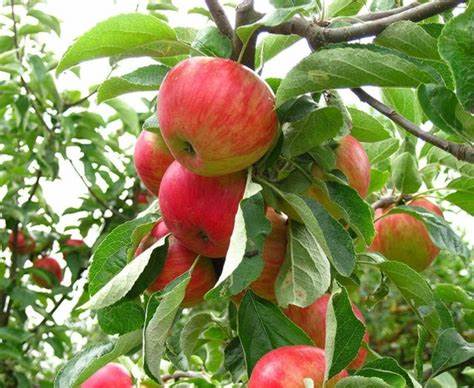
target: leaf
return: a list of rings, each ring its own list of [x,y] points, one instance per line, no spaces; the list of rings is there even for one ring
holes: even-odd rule
[[[345,16],[349,16],[356,15],[365,4],[367,0],[335,0],[330,2],[327,8],[327,17]]]
[[[381,161],[385,161],[394,153],[398,150],[400,145],[399,140],[394,138],[392,138],[379,142],[367,144],[363,144],[369,158],[371,165],[374,165]]]
[[[353,108],[348,108],[351,117],[352,123],[351,135],[361,142],[376,142],[388,139],[391,137],[390,132],[385,128],[383,124],[372,115],[360,110]]]
[[[390,106],[403,116],[411,121],[416,124],[419,125],[424,121],[423,116],[423,112],[419,103],[417,99],[416,91],[410,89],[402,88],[384,88],[382,91],[382,98],[383,102]]]
[[[168,66],[160,65],[150,65],[138,69],[130,73],[125,74],[119,77],[113,77],[108,79],[101,84],[98,89],[97,102],[100,103],[123,94],[140,91],[158,91],[161,83],[169,70]]]
[[[461,239],[452,229],[448,222],[442,218],[423,208],[412,206],[399,206],[390,210],[390,214],[403,213],[409,214],[424,223],[428,230],[431,239],[436,246],[441,249],[444,249],[452,253],[464,257],[468,257],[469,253],[467,248]]]
[[[474,300],[464,289],[459,286],[453,284],[445,283],[440,283],[435,286],[434,292],[436,296],[442,300],[447,303],[451,303],[456,302],[460,303],[466,308],[470,309],[474,309]]]
[[[97,310],[111,305],[119,301],[126,296],[129,292],[134,291],[134,287],[138,284],[142,274],[145,270],[149,271],[149,263],[153,254],[155,263],[151,263],[152,266],[162,266],[167,254],[168,245],[166,237],[163,237],[142,253],[130,262],[116,275],[98,291],[92,295],[88,302],[81,307],[84,309],[93,309]],[[140,289],[147,286],[148,284],[140,285]],[[144,276],[148,275],[146,271]],[[156,254],[153,252],[157,250]]]
[[[277,109],[277,113],[279,120],[281,123],[298,121],[303,119],[309,114],[317,109],[317,105],[312,97],[305,95],[298,97],[287,101]]]
[[[161,44],[162,52],[162,56],[170,56],[182,53],[181,49],[172,46],[177,43],[175,31],[164,22],[154,16],[135,13],[118,15],[101,22],[77,39],[69,48],[61,59],[55,72],[59,74],[65,70],[84,61],[104,57],[132,54],[139,55],[141,51],[144,55],[149,54],[151,45],[155,45],[155,51]]]
[[[326,321],[326,334],[325,345],[326,363],[325,380],[329,379],[344,369],[356,356],[360,348],[365,331],[364,325],[354,314],[350,300],[346,290],[344,287],[332,294],[327,306]]]
[[[471,215],[474,215],[474,194],[471,192],[465,192],[457,191],[459,192],[452,193],[446,196],[444,199],[452,203],[457,206]]]
[[[0,327],[0,339],[20,344],[26,342],[33,334],[29,332],[23,330],[19,328],[7,327]]]
[[[225,348],[224,353],[224,366],[226,370],[230,373],[234,382],[238,382],[242,379],[246,372],[245,361],[242,346],[238,337],[234,337],[230,342]]]
[[[389,49],[376,49],[366,44],[363,48],[337,47],[320,50],[308,56],[292,69],[282,81],[276,95],[278,106],[293,97],[310,92],[316,92],[328,89],[353,88],[370,85],[384,87],[416,87],[421,83],[427,83],[434,80],[434,76],[421,66]]]
[[[427,84],[422,84],[418,89],[418,99],[424,112],[433,124],[447,133],[457,135],[465,138],[474,139],[474,128],[465,127],[458,117],[459,113],[462,109],[456,96],[452,91],[441,85]]]
[[[305,226],[296,222],[290,222],[289,229],[287,252],[285,260],[282,265],[278,274],[275,284],[276,297],[279,305],[285,308],[290,304],[302,307],[307,307],[324,294],[330,286],[331,276],[329,263],[322,249],[314,237]]]
[[[369,377],[373,377],[360,372],[368,369],[392,372],[399,376],[404,380],[401,385],[403,387],[407,386],[412,388],[413,386],[410,375],[404,370],[394,358],[388,357],[382,357],[365,363],[362,369],[357,372],[357,375],[361,375]]]
[[[28,9],[28,14],[38,20],[39,22],[53,30],[59,37],[61,32],[60,26],[60,22],[59,19],[54,16],[45,13],[37,9],[30,9],[29,11]]]
[[[232,43],[229,38],[225,36],[215,27],[208,27],[204,29],[199,31],[195,37],[192,43],[192,47],[209,56],[213,56],[225,58],[229,58],[231,56],[233,48],[232,47]]]
[[[291,321],[272,303],[257,296],[251,291],[247,291],[242,301],[238,310],[238,334],[243,348],[249,377],[257,361],[265,354],[272,350],[282,346],[293,345],[312,345],[310,338],[297,326]]]
[[[356,373],[357,375],[369,377],[376,377],[382,379],[392,387],[395,388],[406,388],[406,382],[404,378],[400,375],[394,372],[379,369],[371,368],[365,368],[365,367]]]
[[[440,334],[433,350],[432,361],[432,367],[433,369],[432,376],[435,376],[446,370],[463,363],[473,358],[474,358],[474,344],[466,342],[464,338],[452,328],[450,328],[445,330]]]
[[[313,111],[301,120],[295,122],[288,126],[284,133],[283,154],[291,158],[298,156],[334,137],[342,130],[344,124],[341,112],[336,107],[326,107]]]
[[[474,42],[474,37],[472,33],[474,26],[474,7],[469,6],[465,12],[451,19],[445,26],[439,38],[438,46],[439,52],[444,61],[446,61],[451,69],[454,76],[456,87],[456,93],[465,110],[474,113],[474,56],[472,49]]]
[[[107,100],[106,104],[112,107],[118,114],[118,116],[125,126],[126,126],[130,129],[132,133],[136,133],[139,128],[139,123],[138,116],[135,110],[131,106],[127,104],[123,101],[119,99]]]
[[[262,39],[257,43],[255,61],[255,68],[258,69],[262,68],[264,64],[273,58],[281,52],[291,46],[302,38],[297,35],[289,35],[269,34]]]
[[[418,168],[417,161],[413,155],[408,152],[404,152],[396,157],[392,162],[392,179],[395,186],[401,193],[406,194],[415,193],[420,188],[422,181]]]
[[[415,350],[414,368],[415,377],[418,381],[422,381],[423,379],[424,354],[426,345],[429,339],[429,332],[421,325],[417,325],[417,332],[418,338]]]
[[[83,350],[65,364],[56,377],[54,383],[55,388],[73,387],[82,383],[95,372],[108,363],[114,360],[120,356],[128,353],[140,345],[142,339],[140,329],[126,334],[113,341],[102,344],[89,347]]]
[[[361,387],[368,388],[391,388],[391,385],[387,384],[384,380],[374,377],[350,376],[352,377],[348,377],[341,379],[343,380],[338,381],[335,387],[338,388],[357,388]]]
[[[181,332],[180,339],[180,345],[183,352],[189,361],[198,342],[199,337],[203,332],[206,327],[212,322],[212,315],[207,312],[201,312],[195,314],[188,319],[185,324]]]
[[[374,41],[375,44],[398,50],[407,54],[407,55],[434,60],[441,60],[437,48],[437,40],[428,33],[417,23],[409,21],[399,21],[390,25],[379,34]]]
[[[107,334],[124,334],[132,331],[141,329],[143,325],[145,312],[139,301],[135,300],[127,300],[102,309],[97,312],[97,316],[98,322],[102,330]]]
[[[161,382],[161,368],[160,370],[161,360],[165,350],[165,343],[170,329],[173,323],[178,310],[184,298],[186,289],[191,279],[191,270],[187,271],[177,278],[170,284],[166,287],[159,304],[144,331],[143,337],[144,339],[143,353],[145,368],[148,374],[152,376],[156,381]],[[146,314],[148,318],[150,313],[149,309],[150,301],[149,303]]]

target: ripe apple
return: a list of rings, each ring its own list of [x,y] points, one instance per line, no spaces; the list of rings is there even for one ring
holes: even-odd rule
[[[174,237],[170,235],[167,256],[163,268],[155,280],[148,288],[149,292],[159,291],[165,288],[170,282],[190,269],[196,259],[197,254],[189,250]],[[212,263],[210,259],[206,257],[200,257],[198,262],[194,268],[192,273],[190,282],[187,287],[182,306],[189,307],[201,302],[205,293],[211,289],[216,283],[216,277]],[[161,238],[170,233],[166,225],[163,221],[159,221],[152,230],[141,242],[135,254],[137,256]]]
[[[274,95],[268,85],[249,69],[233,61],[227,59],[206,57],[194,57],[181,62],[168,73],[160,88],[158,106],[158,118],[163,137],[174,157],[187,168],[197,174],[205,176],[215,176],[227,174],[245,169],[262,157],[271,146],[276,138],[278,126],[278,121],[274,105]]]
[[[80,248],[85,246],[85,244],[83,240],[81,239],[67,239],[64,244],[65,246],[73,248]]]
[[[403,262],[418,271],[422,271],[428,267],[439,253],[439,248],[434,245],[423,222],[407,214],[394,214],[383,217],[375,223],[376,236],[370,248],[371,251],[378,252],[384,255],[387,259],[399,261]],[[440,217],[444,216],[440,208],[426,199],[422,198],[410,202],[408,206],[415,206],[424,208]],[[381,216],[386,210],[378,208],[375,214],[376,218]]]
[[[9,249],[13,252],[16,248],[16,252],[20,254],[28,254],[32,253],[35,249],[36,244],[34,240],[30,237],[25,235],[22,231],[18,231],[16,239],[16,247],[15,246],[15,234],[11,231],[8,241],[8,245]]]
[[[138,195],[135,196],[136,200],[136,204],[137,203],[140,205],[147,205],[149,201],[149,200],[147,192],[143,191],[140,192],[136,194]]]
[[[350,186],[356,190],[363,199],[367,196],[370,181],[370,163],[367,155],[360,141],[349,135],[342,138],[336,150],[336,168],[344,173]],[[341,218],[341,214],[337,207],[333,203],[327,194],[320,188],[314,185],[308,190],[308,195],[322,204],[330,214],[337,218]],[[312,173],[315,178],[323,179],[323,173],[317,164],[312,167]]]
[[[109,363],[97,371],[82,384],[81,383],[81,388],[133,388],[133,384],[132,379],[130,374],[122,365],[114,363]]]
[[[323,350],[317,347],[302,345],[296,345],[292,346],[286,346],[275,349],[267,353],[258,361],[253,370],[249,381],[248,388],[305,388],[304,379],[308,378],[313,380],[314,388],[322,388],[324,383],[325,363],[325,355]],[[331,388],[341,379],[349,375],[344,370],[325,383],[324,387]]]
[[[313,341],[316,346],[324,348],[325,344],[326,330],[326,318],[327,306],[330,298],[330,294],[325,294],[308,307],[302,308],[291,304],[284,312],[294,323],[304,330]],[[367,355],[367,350],[362,345],[355,359],[347,366],[351,369],[358,369],[363,365]],[[364,317],[359,309],[352,303],[352,308],[355,315],[361,322],[365,323]],[[364,334],[364,342],[368,343],[369,337],[367,333]]]
[[[245,190],[246,178],[244,171],[217,177],[205,177],[192,173],[175,160],[170,166],[163,177],[159,193],[159,204],[163,219],[174,236],[189,249],[201,255],[214,258],[220,258],[226,255],[234,225],[234,221],[238,206]]]
[[[139,136],[135,145],[134,154],[134,163],[138,175],[147,189],[155,196],[158,194],[160,183],[164,173],[173,160],[174,160],[160,134],[143,130]]]
[[[41,269],[46,271],[53,275],[57,280],[59,284],[62,280],[63,276],[62,270],[59,264],[56,259],[48,256],[45,256],[37,259],[33,262],[33,268]],[[35,283],[39,286],[44,288],[48,288],[50,289],[54,287],[53,283],[45,278],[41,277],[37,275],[33,275],[32,278]]]
[[[258,279],[253,282],[250,287],[257,295],[268,300],[276,301],[274,285],[281,266],[285,259],[287,240],[287,228],[285,218],[275,212],[272,208],[268,208],[266,212],[266,216],[270,220],[272,228],[264,243],[263,253],[264,267],[261,274]]]

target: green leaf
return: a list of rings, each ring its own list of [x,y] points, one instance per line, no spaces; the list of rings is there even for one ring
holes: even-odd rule
[[[375,48],[366,44],[364,47],[337,47],[320,50],[303,59],[299,64],[294,67],[282,81],[276,95],[278,106],[293,97],[310,92],[316,92],[328,89],[354,88],[368,85],[386,87],[416,87],[421,83],[433,82],[435,76],[430,73],[422,66],[413,61],[401,56],[392,50]]]
[[[257,43],[256,52],[256,59],[255,68],[258,69],[262,68],[264,64],[289,47],[302,38],[297,35],[289,35],[269,34],[262,39]]]
[[[118,99],[107,100],[106,104],[110,106],[118,113],[118,117],[120,118],[124,125],[130,129],[132,133],[138,132],[139,127],[139,123],[138,116],[135,110],[131,106],[127,104],[123,101]]]
[[[364,325],[354,314],[350,300],[346,290],[344,287],[332,294],[327,306],[326,321],[326,335],[325,344],[326,364],[325,379],[327,380],[334,376],[345,368],[356,356],[360,348],[365,331]]]
[[[212,322],[212,315],[208,312],[199,312],[190,317],[186,322],[181,332],[180,339],[180,345],[183,352],[190,362],[192,356],[198,342],[199,337],[203,333],[205,328],[209,326]]]
[[[97,312],[97,319],[102,330],[107,334],[124,334],[142,328],[144,321],[144,317],[145,313],[143,308],[138,300],[133,300],[129,301],[127,300],[102,309]]]
[[[0,339],[20,344],[23,343],[29,339],[29,338],[34,334],[23,330],[19,328],[7,327],[0,327]]]
[[[161,268],[166,257],[168,247],[167,238],[163,237],[146,250],[131,261],[116,275],[98,291],[92,295],[88,302],[81,308],[86,309],[100,309],[111,305],[119,301],[123,298],[130,292],[137,293],[149,284],[145,284],[140,285],[140,281],[142,277],[142,273],[148,277],[150,272],[155,272],[156,278],[156,271],[150,271],[150,267],[156,266]],[[138,284],[140,289],[136,290]],[[152,255],[154,259],[151,261]],[[157,251],[155,254],[155,248]]]
[[[403,213],[407,213],[424,223],[428,230],[431,239],[436,246],[441,249],[444,249],[452,253],[464,257],[468,257],[469,253],[466,246],[457,234],[452,229],[448,222],[442,218],[423,208],[412,206],[399,206],[390,210],[390,214]]]
[[[238,334],[243,348],[249,377],[257,361],[265,354],[272,350],[282,346],[293,345],[311,345],[312,341],[304,332],[284,315],[274,304],[259,297],[250,291],[247,291],[242,301],[238,310]]]
[[[437,40],[424,30],[419,24],[409,21],[400,21],[390,25],[379,34],[374,41],[375,44],[398,50],[412,56],[434,60],[441,60],[437,48]]]
[[[438,48],[441,56],[449,65],[453,73],[456,85],[456,93],[465,110],[474,113],[474,56],[472,49],[474,42],[474,37],[472,33],[474,26],[474,8],[471,4],[465,12],[453,18],[447,23],[442,32],[439,39]]]
[[[60,26],[60,22],[59,19],[54,16],[45,13],[37,9],[30,9],[29,11],[28,9],[28,14],[38,20],[39,22],[53,30],[59,37],[61,32]]]
[[[365,144],[363,144],[369,158],[371,165],[374,165],[380,162],[386,161],[388,158],[398,150],[400,145],[399,140],[394,138],[391,138],[380,142]]]
[[[304,95],[287,101],[277,109],[277,113],[280,123],[293,122],[301,120],[306,116],[317,109],[317,105],[311,96]]]
[[[165,350],[165,344],[169,331],[173,324],[175,317],[184,298],[186,289],[191,279],[191,269],[174,280],[171,284],[166,287],[159,304],[144,331],[144,343],[143,350],[145,371],[160,383],[161,368],[160,370],[161,360]],[[146,315],[150,315],[149,307],[151,302],[149,302]]]
[[[140,345],[142,340],[141,331],[137,330],[126,334],[113,341],[102,344],[89,347],[83,350],[73,358],[67,362],[57,375],[54,382],[54,387],[57,388],[71,387],[76,386],[82,383],[95,372],[99,369],[120,356],[128,353]]]
[[[282,151],[284,155],[291,158],[302,154],[336,136],[343,129],[343,118],[341,113],[336,107],[326,107],[314,111],[301,120],[295,122],[289,125],[284,131],[285,136]]]
[[[362,387],[367,388],[391,388],[392,386],[388,384],[383,380],[379,378],[375,377],[350,376],[352,377],[347,377],[337,382],[336,388],[358,388]]]
[[[225,58],[229,58],[231,56],[233,48],[232,47],[232,43],[230,39],[222,34],[216,27],[208,27],[204,29],[199,31],[195,37],[192,43],[192,47],[209,56],[213,56]]]
[[[382,98],[383,102],[390,106],[403,116],[418,125],[424,121],[423,116],[423,112],[419,103],[417,99],[416,91],[414,90],[403,88],[389,88],[391,89],[384,88],[382,91]]]
[[[240,342],[238,337],[234,337],[230,342],[225,348],[224,353],[224,366],[226,370],[230,373],[234,382],[238,382],[242,379],[246,372],[245,361],[243,350]]]
[[[351,135],[361,142],[376,142],[388,139],[391,137],[390,132],[385,128],[383,124],[372,115],[360,110],[353,108],[348,108],[351,117],[352,123]]]
[[[462,288],[454,284],[444,283],[440,283],[435,286],[434,292],[436,296],[442,300],[447,303],[457,302],[462,304],[466,308],[470,309],[474,309],[474,299]]]
[[[455,329],[450,328],[443,331],[440,335],[433,350],[432,361],[432,367],[433,369],[432,376],[435,376],[446,370],[456,366],[474,358],[474,346],[472,343],[468,343]]]
[[[457,206],[471,215],[474,215],[474,193],[470,192],[458,191],[459,192],[452,193],[446,196],[444,199],[452,203]]]
[[[474,127],[464,126],[457,116],[462,115],[462,108],[456,96],[452,91],[441,85],[425,84],[418,87],[418,99],[423,110],[429,119],[437,127],[449,134],[454,134],[463,138],[474,139]],[[466,111],[464,114],[469,115]]]
[[[123,94],[140,91],[158,91],[161,83],[169,70],[168,66],[160,65],[150,65],[138,69],[130,73],[125,74],[119,77],[113,77],[108,79],[101,84],[98,89],[97,102],[100,103]]]
[[[331,277],[330,270],[330,266],[325,254],[319,244],[305,226],[296,222],[290,222],[289,229],[287,252],[285,260],[282,265],[278,274],[275,284],[276,297],[279,305],[285,308],[290,304],[302,307],[307,307],[326,292],[330,285]]]
[[[345,16],[349,16],[356,15],[365,4],[367,0],[332,0],[327,7],[327,17]]]
[[[418,168],[417,161],[413,155],[408,152],[404,152],[396,157],[392,162],[392,179],[395,186],[400,192],[406,194],[415,193],[420,188],[422,181]]]
[[[370,375],[366,373],[360,373],[367,369],[374,370],[392,372],[403,379],[400,385],[402,387],[408,386],[409,387],[413,387],[410,375],[404,370],[394,358],[388,357],[382,357],[365,363],[362,369],[357,372],[357,375],[360,375],[370,377],[378,377],[375,375]],[[379,377],[383,379],[382,375]],[[398,381],[400,379],[395,379]]]
[[[365,367],[356,373],[358,375],[368,377],[376,377],[382,379],[392,387],[395,388],[406,388],[406,381],[402,376],[397,373],[390,371],[373,368],[365,368]]]
[[[173,46],[178,43],[175,32],[164,22],[154,16],[135,13],[114,16],[98,24],[75,41],[64,54],[57,67],[56,72],[58,74],[71,67],[85,61],[98,58],[122,55],[149,55],[153,53],[156,57],[160,50],[163,57],[182,54],[182,47]]]
[[[415,378],[419,381],[423,381],[423,374],[424,358],[425,348],[430,336],[428,331],[421,325],[417,325],[417,332],[418,338],[415,350],[414,366],[413,371],[414,369]]]

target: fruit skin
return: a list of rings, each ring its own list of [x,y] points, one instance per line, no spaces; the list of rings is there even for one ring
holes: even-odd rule
[[[156,196],[159,190],[161,180],[168,166],[172,163],[174,159],[168,149],[161,135],[157,133],[143,130],[140,134],[136,142],[134,152],[134,162],[137,173],[145,186],[152,194]]]
[[[410,215],[401,213],[386,216],[375,222],[376,236],[370,247],[370,251],[382,253],[387,259],[403,262],[419,272],[427,268],[437,256],[439,252],[439,248],[435,246],[430,237],[428,231],[422,221],[418,220]],[[416,206],[424,208],[441,217],[444,216],[440,208],[426,199],[422,198],[413,201],[408,204],[410,206]],[[381,216],[385,210],[378,208],[375,214],[376,218]]]
[[[124,367],[119,364],[113,363],[109,363],[97,371],[82,384],[81,383],[81,388],[133,388],[133,384],[132,379],[130,374]]]
[[[234,225],[234,221],[238,206],[245,190],[246,178],[245,173],[241,172],[217,177],[203,177],[191,172],[176,161],[170,165],[163,178],[159,194],[159,204],[163,219],[170,230],[179,241],[189,249],[201,255],[214,258],[220,258],[226,255]]]
[[[85,245],[84,241],[81,239],[69,239],[65,241],[64,245],[70,247],[78,247],[76,248],[84,247]]]
[[[340,143],[336,150],[336,168],[344,173],[350,186],[356,190],[363,199],[367,196],[370,183],[370,163],[367,155],[363,147],[359,141],[352,136],[348,135],[341,139]],[[308,191],[308,195],[322,204],[331,215],[336,218],[341,218],[342,215],[337,207],[323,190],[314,185]],[[315,178],[322,179],[323,173],[317,164],[312,167],[312,174]]]
[[[170,235],[167,256],[164,265],[160,273],[154,281],[148,288],[149,292],[159,291],[165,288],[167,284],[191,268],[197,256],[195,253],[189,250],[174,237]],[[187,307],[193,306],[201,302],[205,293],[211,289],[216,283],[216,277],[212,263],[210,259],[201,256],[193,271],[183,299],[182,306]],[[135,256],[140,254],[154,243],[164,236],[170,233],[165,223],[160,220],[154,227],[150,233],[144,238],[135,252]]]
[[[274,95],[266,83],[250,70],[236,62],[227,59],[206,57],[194,57],[181,62],[168,73],[160,88],[158,106],[158,118],[163,137],[174,157],[188,169],[199,175],[208,176],[215,176],[227,174],[245,169],[262,157],[271,146],[276,138],[278,126],[278,121],[274,105]]]
[[[272,228],[264,243],[263,252],[264,267],[261,274],[258,279],[253,282],[250,287],[255,293],[261,297],[271,301],[276,301],[274,285],[281,266],[285,259],[287,243],[287,227],[285,218],[278,214],[272,208],[268,208],[266,212],[266,217],[270,220]]]
[[[26,236],[22,231],[18,231],[17,234],[16,247],[15,246],[15,236],[14,232],[11,232],[8,241],[8,245],[9,249],[13,252],[16,248],[16,252],[20,254],[28,254],[32,253],[35,249],[36,243],[32,238]]]
[[[325,365],[325,358],[324,351],[317,347],[302,345],[280,347],[267,353],[258,361],[253,370],[249,381],[248,388],[304,388],[304,378],[312,378],[315,388],[323,388]],[[348,376],[347,372],[344,370],[332,378],[326,383],[325,387],[329,388],[334,387],[337,382],[344,377]]]
[[[330,294],[325,294],[308,307],[302,308],[291,304],[284,312],[293,322],[305,331],[317,347],[324,348],[325,344],[326,328],[326,318],[327,306],[330,298]],[[349,369],[358,369],[364,364],[367,354],[367,350],[362,345],[355,359],[348,366]],[[355,315],[361,322],[365,323],[365,320],[360,310],[352,303],[352,308]],[[363,338],[364,342],[368,343],[369,337],[366,332]]]
[[[62,270],[59,264],[56,259],[51,257],[45,256],[44,257],[37,259],[33,262],[33,267],[38,269],[42,269],[50,273],[57,279],[59,284],[62,280],[63,276]],[[33,274],[32,279],[37,285],[41,287],[50,289],[55,286],[49,280]]]

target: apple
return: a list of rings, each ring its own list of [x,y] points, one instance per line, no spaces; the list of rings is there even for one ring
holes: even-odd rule
[[[325,294],[308,307],[302,308],[291,304],[284,312],[294,323],[304,330],[313,341],[316,346],[323,348],[325,347],[326,327],[326,318],[327,306],[330,298],[330,294]],[[356,357],[349,365],[349,369],[358,369],[364,364],[367,354],[367,349],[362,345]],[[352,303],[352,308],[355,315],[361,322],[365,323],[364,317],[359,309]],[[367,333],[364,334],[364,342],[368,343],[369,337]]]
[[[242,199],[246,183],[246,175],[244,171],[217,177],[204,177],[193,173],[182,166],[179,162],[175,161],[170,166],[163,177],[159,193],[159,204],[163,219],[174,236],[189,249],[201,255],[213,258],[220,258],[226,255],[234,225],[234,221],[240,200]]]
[[[263,253],[264,267],[258,279],[253,282],[250,287],[255,293],[261,297],[271,301],[276,301],[274,285],[281,266],[285,259],[287,240],[287,227],[285,218],[278,214],[271,208],[267,208],[266,215],[271,223],[272,229],[270,233],[266,238],[263,249]]]
[[[170,235],[167,256],[163,268],[155,280],[147,289],[151,292],[163,290],[169,283],[185,272],[190,269],[196,259],[197,254],[189,250],[174,237]],[[183,307],[189,307],[197,304],[201,302],[206,292],[213,288],[216,282],[216,275],[211,260],[206,257],[200,257],[198,262],[194,268],[192,273],[190,282],[187,287],[184,299],[182,303]],[[135,257],[140,254],[154,243],[164,236],[170,233],[166,225],[163,221],[159,221],[148,235],[143,238],[135,253]]]
[[[142,191],[138,193],[137,192],[136,198],[136,202],[140,205],[147,205],[149,201],[149,199],[147,193],[148,192]]]
[[[199,175],[208,176],[217,176],[243,170],[261,158],[272,145],[277,136],[278,124],[273,93],[266,83],[249,69],[231,60],[219,58],[203,57],[193,57],[181,62],[168,73],[160,87],[158,106],[158,118],[163,137],[174,157],[188,169]]]
[[[348,135],[341,139],[340,143],[336,149],[336,168],[342,172],[346,177],[349,185],[357,191],[363,199],[367,196],[370,183],[370,163],[367,155],[363,147],[359,141],[352,136]],[[339,210],[326,193],[319,187],[314,185],[308,190],[308,195],[322,204],[330,214],[337,218],[342,217]],[[323,173],[319,166],[315,164],[312,169],[312,174],[315,178],[322,179]]]
[[[164,173],[174,159],[168,149],[161,135],[158,133],[143,130],[140,134],[135,145],[134,154],[134,163],[138,175],[147,189],[155,196],[158,194],[160,183]]]
[[[334,387],[337,382],[348,375],[345,369],[324,384],[325,364],[325,355],[323,350],[316,347],[304,345],[294,345],[292,346],[286,346],[275,349],[267,353],[258,361],[254,367],[248,383],[248,388],[305,388],[304,379],[312,379],[314,388],[322,388],[323,386],[327,388]]]
[[[16,239],[16,247],[15,245],[15,233],[13,232],[10,233],[8,241],[8,245],[9,249],[13,252],[16,248],[16,252],[20,254],[28,254],[32,253],[35,249],[36,244],[34,240],[30,237],[25,235],[22,231],[18,231]]]
[[[44,256],[38,259],[33,262],[33,268],[41,269],[53,275],[57,280],[59,284],[62,281],[63,275],[61,267],[56,259],[48,256]],[[54,287],[53,283],[45,278],[41,277],[37,275],[32,276],[34,282],[39,286],[44,288],[48,288],[50,289]]]
[[[82,384],[81,383],[81,388],[133,388],[133,384],[132,379],[130,374],[122,365],[114,363],[109,363],[97,371]]]
[[[422,271],[429,266],[439,253],[439,248],[433,243],[423,222],[407,214],[392,214],[379,219],[375,223],[376,236],[370,247],[371,251],[380,253],[388,259],[403,262],[418,271]],[[440,208],[426,199],[423,198],[412,201],[407,205],[421,207],[441,217],[444,216]],[[390,209],[384,209],[378,208],[375,214],[376,218],[381,216]]]
[[[85,246],[85,244],[83,240],[81,239],[67,239],[64,244],[65,246],[73,248],[80,248]]]

